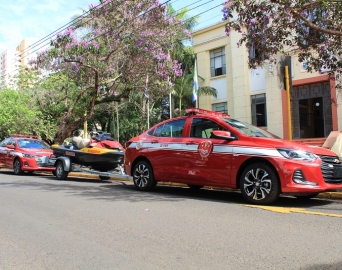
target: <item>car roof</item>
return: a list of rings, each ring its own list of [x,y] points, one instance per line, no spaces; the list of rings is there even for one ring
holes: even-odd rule
[[[15,139],[23,138],[28,139],[37,139],[39,140],[37,135],[27,134],[11,134],[11,137]]]

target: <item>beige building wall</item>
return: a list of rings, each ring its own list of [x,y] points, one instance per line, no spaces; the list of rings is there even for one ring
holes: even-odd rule
[[[266,94],[267,126],[266,128],[271,132],[281,137],[283,136],[282,98],[281,96],[282,86],[277,75],[277,67],[275,66],[266,64],[262,69],[254,70],[249,69],[247,63],[249,53],[244,46],[237,47],[238,40],[241,38],[241,34],[232,31],[228,38],[225,33],[224,22],[222,22],[197,31],[193,33],[193,45],[196,56],[197,54],[198,75],[204,78],[204,81],[199,80],[199,85],[211,86],[218,80],[225,80],[226,99],[216,99],[210,96],[199,96],[199,108],[212,110],[212,104],[220,102],[227,102],[229,115],[233,118],[252,123],[251,100],[251,95]],[[210,51],[221,47],[225,47],[226,69],[226,74],[215,77],[211,77],[210,66]],[[255,82],[260,83],[263,87],[255,89]]]

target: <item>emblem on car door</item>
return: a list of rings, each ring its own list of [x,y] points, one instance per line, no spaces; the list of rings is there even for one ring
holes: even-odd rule
[[[143,142],[142,141],[138,141],[136,144],[136,149],[138,150],[143,146]]]
[[[213,147],[212,142],[208,140],[206,141],[201,141],[203,142],[199,143],[198,150],[199,153],[202,158],[207,158],[212,151]]]

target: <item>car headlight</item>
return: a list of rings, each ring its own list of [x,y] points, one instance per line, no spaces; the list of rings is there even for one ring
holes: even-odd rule
[[[282,148],[283,149],[277,149],[281,155],[282,155],[286,158],[293,160],[304,161],[312,162],[319,158],[318,156],[312,153],[299,150],[290,149],[286,149]]]
[[[34,158],[37,156],[33,155],[24,153],[22,153],[22,156],[28,158]]]

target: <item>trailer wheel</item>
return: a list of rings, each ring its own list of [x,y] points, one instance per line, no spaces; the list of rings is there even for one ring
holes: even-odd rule
[[[69,172],[68,172],[64,170],[64,166],[62,161],[58,161],[56,165],[56,169],[55,174],[56,172],[56,178],[59,180],[65,180],[67,177]]]

